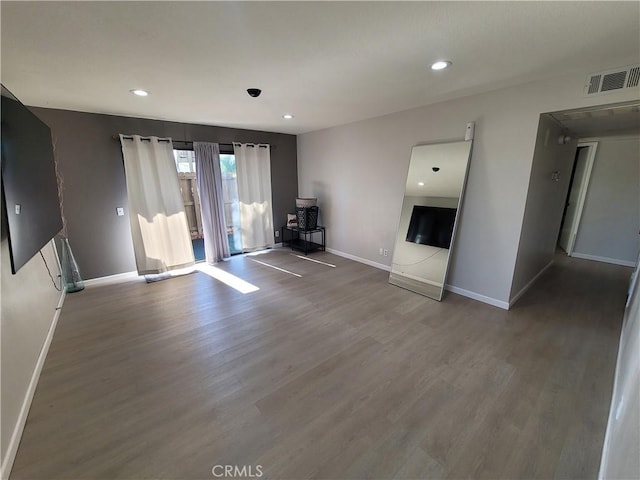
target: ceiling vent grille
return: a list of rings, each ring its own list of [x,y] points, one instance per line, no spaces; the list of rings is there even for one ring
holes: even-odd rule
[[[640,65],[639,67],[635,67],[630,69],[629,73],[629,77],[627,82],[627,86],[630,88],[636,87],[639,85],[640,81]]]
[[[587,76],[584,89],[586,95],[595,95],[619,90],[629,88],[637,88],[640,83],[640,65],[631,65],[633,66],[624,67],[591,74]]]

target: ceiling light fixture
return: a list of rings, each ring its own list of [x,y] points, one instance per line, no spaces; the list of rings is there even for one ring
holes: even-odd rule
[[[131,93],[138,96],[145,97],[149,95],[149,92],[145,90],[139,89],[133,89],[129,91],[131,92]]]
[[[452,61],[439,60],[441,61],[437,61],[431,65],[431,69],[434,70],[442,70],[452,65]]]
[[[294,115],[290,114],[285,114],[284,113],[283,118],[289,120],[294,118]]]
[[[418,182],[418,186],[423,186],[426,184],[423,182]]]

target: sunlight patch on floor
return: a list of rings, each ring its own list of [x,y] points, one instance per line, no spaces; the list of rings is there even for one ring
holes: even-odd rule
[[[292,272],[276,266],[257,260],[253,259],[248,259],[252,261],[263,265],[283,272],[300,278],[302,277],[302,275]]]
[[[322,264],[332,268],[336,268],[336,265],[321,261],[304,256],[301,255],[291,254],[298,258],[313,262],[320,264]]]
[[[196,270],[206,274],[219,281],[233,288],[243,294],[251,293],[259,290],[260,288],[232,274],[214,266],[204,263],[196,264]]]

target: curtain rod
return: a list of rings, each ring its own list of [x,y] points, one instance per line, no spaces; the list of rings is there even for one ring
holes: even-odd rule
[[[161,142],[168,142],[172,141],[172,139],[168,137],[165,138],[159,137],[156,139]],[[122,138],[130,140],[132,140],[135,138],[131,135],[122,135]],[[140,139],[144,141],[150,141],[152,137],[147,137],[141,136]],[[120,134],[115,134],[111,137],[115,140],[120,140]]]
[[[170,142],[184,144],[193,144],[195,141],[188,141],[172,139],[169,137],[164,138],[162,137],[158,137],[158,142]],[[275,146],[268,144],[259,144],[247,143],[246,145],[250,147],[271,148],[276,148]],[[219,143],[219,145],[224,146],[242,145],[242,142],[234,142],[230,143]],[[130,140],[135,138],[131,135],[122,135],[122,138]],[[115,140],[120,140],[120,134],[113,134],[112,137]],[[150,141],[152,137],[144,137],[140,136],[141,140],[146,141]]]

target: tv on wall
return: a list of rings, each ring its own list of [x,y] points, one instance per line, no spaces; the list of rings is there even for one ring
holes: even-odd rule
[[[1,87],[1,149],[2,165],[1,172],[3,203],[6,210],[11,267],[14,274],[54,237],[63,227],[58,195],[58,187],[50,128],[26,107],[2,85]]]
[[[406,241],[415,243],[449,249],[451,241],[457,209],[415,205],[413,209],[406,237]]]

